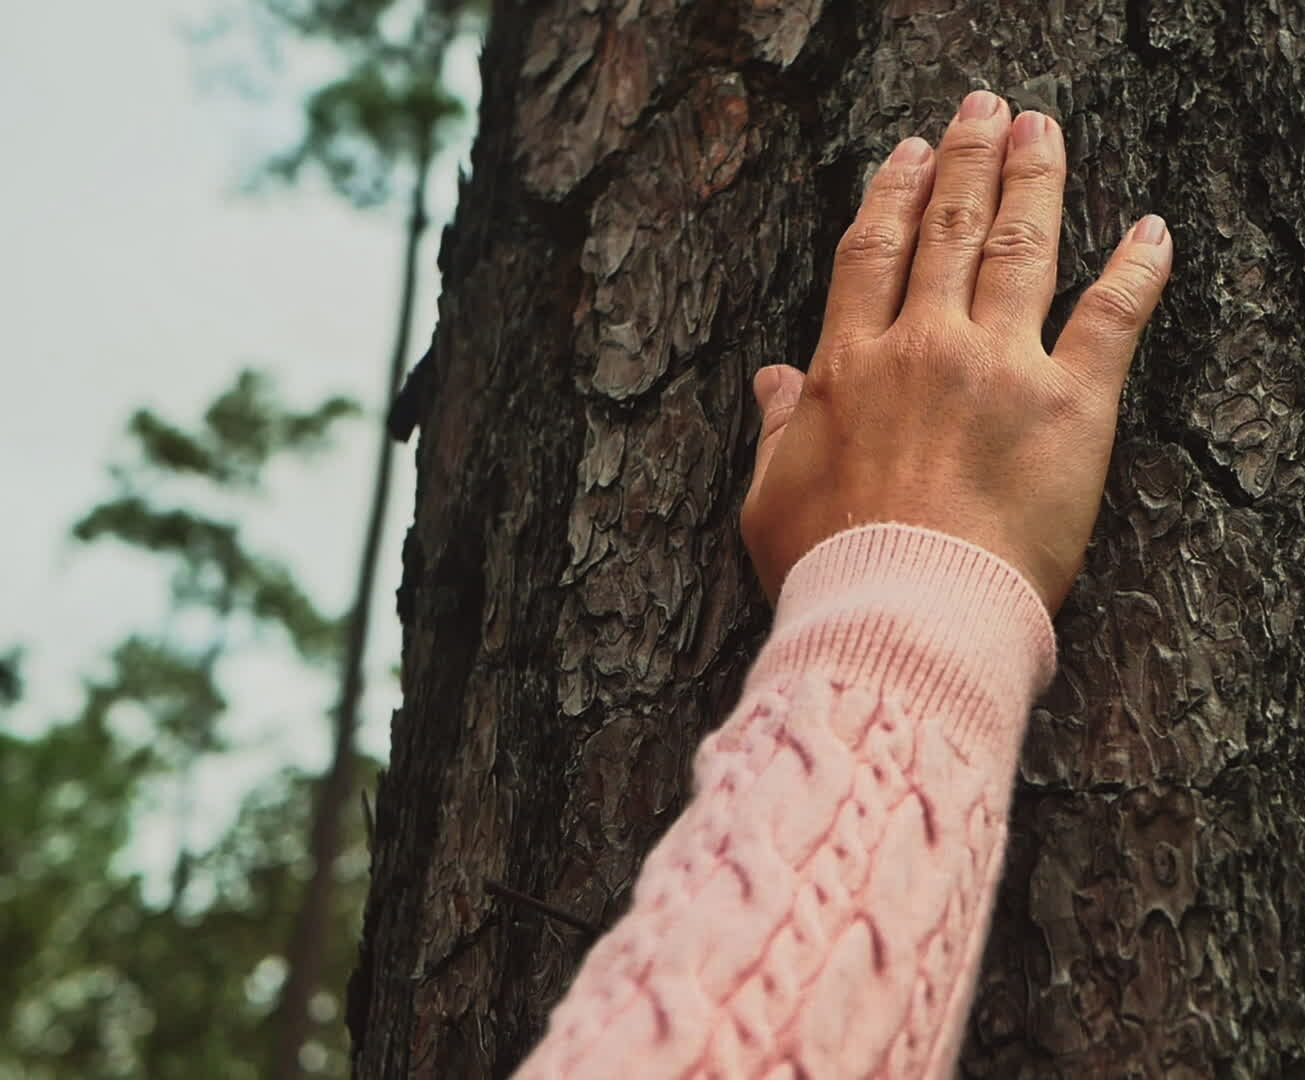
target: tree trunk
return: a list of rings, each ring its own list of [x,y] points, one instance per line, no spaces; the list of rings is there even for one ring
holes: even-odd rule
[[[606,928],[623,912],[642,859],[684,804],[694,748],[729,712],[769,622],[736,526],[758,422],[748,380],[765,363],[807,364],[817,339],[833,249],[856,209],[866,169],[912,132],[936,141],[966,91],[982,86],[1061,119],[1070,156],[1058,288],[1048,345],[1129,224],[1148,210],[1164,214],[1176,240],[1176,270],[1124,390],[1116,452],[1086,569],[1057,619],[1061,671],[1034,711],[1017,783],[1009,857],[962,1060],[965,1077],[1305,1077],[1303,748],[1299,699],[1305,542],[1299,413],[1305,313],[1305,16],[1299,3],[894,0],[890,3],[643,0],[501,1],[485,48],[481,130],[454,224],[443,239],[439,334],[406,407],[422,425],[416,519],[404,546],[404,708],[394,717],[392,763],[378,794],[372,889],[349,1011],[358,1077],[504,1077],[537,1039],[590,940],[485,883],[489,878]]]

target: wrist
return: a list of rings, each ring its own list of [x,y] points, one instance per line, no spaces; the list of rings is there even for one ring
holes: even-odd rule
[[[1050,684],[1056,672],[1056,641],[1050,617],[1034,586],[1010,563],[975,544],[931,529],[894,523],[876,523],[845,530],[817,545],[793,566],[780,591],[771,634],[749,677],[749,683],[819,670],[841,685],[882,685],[899,698],[906,712],[933,715],[954,728],[953,739],[963,751],[988,743],[1006,755],[1017,752],[1030,705]]]

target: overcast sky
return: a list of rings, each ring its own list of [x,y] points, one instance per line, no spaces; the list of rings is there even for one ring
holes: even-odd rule
[[[183,23],[213,9],[205,0],[137,0],[120,4],[74,0],[11,0],[0,5],[0,345],[4,386],[0,393],[0,647],[25,646],[26,700],[10,720],[24,732],[77,712],[81,681],[128,630],[156,630],[166,605],[166,575],[156,561],[103,544],[84,549],[67,540],[70,523],[112,490],[105,468],[113,456],[126,457],[125,421],[142,404],[189,424],[244,364],[267,369],[289,402],[307,408],[329,393],[354,394],[371,410],[320,466],[281,468],[248,525],[250,544],[289,563],[321,607],[339,613],[351,598],[375,449],[372,422],[381,404],[400,269],[403,206],[359,213],[316,183],[251,199],[236,188],[254,160],[292,144],[299,129],[296,100],[283,86],[311,81],[322,58],[295,54],[279,95],[259,103],[202,87],[203,59],[181,34]],[[198,797],[206,809],[198,843],[226,824],[237,795],[287,761],[320,770],[329,755],[324,713],[334,696],[330,677],[308,678],[271,646],[226,671],[234,705],[228,733],[248,750],[199,778]],[[389,668],[399,659],[400,635],[392,598],[400,576],[399,546],[412,514],[414,441],[400,446],[374,610],[362,744],[373,754],[387,756],[389,714],[400,698]],[[437,170],[430,192],[434,222],[423,249],[411,362],[423,351],[436,321],[436,255],[442,224],[452,215],[458,157],[470,168],[465,137]],[[142,865],[169,865],[176,839],[153,827],[136,844]],[[457,88],[476,101],[478,44],[470,42],[454,57]]]

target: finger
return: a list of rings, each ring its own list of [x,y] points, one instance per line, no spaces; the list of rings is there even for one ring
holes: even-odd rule
[[[1137,223],[1114,252],[1100,278],[1083,292],[1051,355],[1081,381],[1119,396],[1141,331],[1153,313],[1169,276],[1172,263],[1172,240],[1162,218],[1150,214]]]
[[[754,375],[753,390],[763,415],[756,453],[756,460],[752,484],[754,490],[760,483],[802,392],[805,376],[799,369],[786,365],[772,365],[761,369]]]
[[[923,139],[913,136],[900,143],[866,187],[856,218],[844,233],[836,249],[823,326],[841,336],[864,338],[880,336],[892,325],[900,309],[924,206],[928,202],[934,169],[933,148]]]
[[[969,94],[943,136],[937,152],[938,164],[932,195],[921,222],[918,244],[904,304],[935,312],[944,309],[969,317],[983,245],[997,210],[1001,175],[1010,125],[1009,108],[1004,100],[984,90]]]
[[[1066,166],[1062,134],[1058,123],[1041,113],[1025,111],[1014,121],[1003,170],[1000,208],[983,246],[971,317],[975,322],[997,329],[1009,329],[1038,339],[1054,296]]]

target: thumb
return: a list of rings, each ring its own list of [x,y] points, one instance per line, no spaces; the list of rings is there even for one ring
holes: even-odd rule
[[[800,370],[788,365],[771,365],[758,370],[753,381],[753,391],[763,415],[757,447],[755,468],[752,483],[754,491],[760,483],[802,392],[805,376]]]

